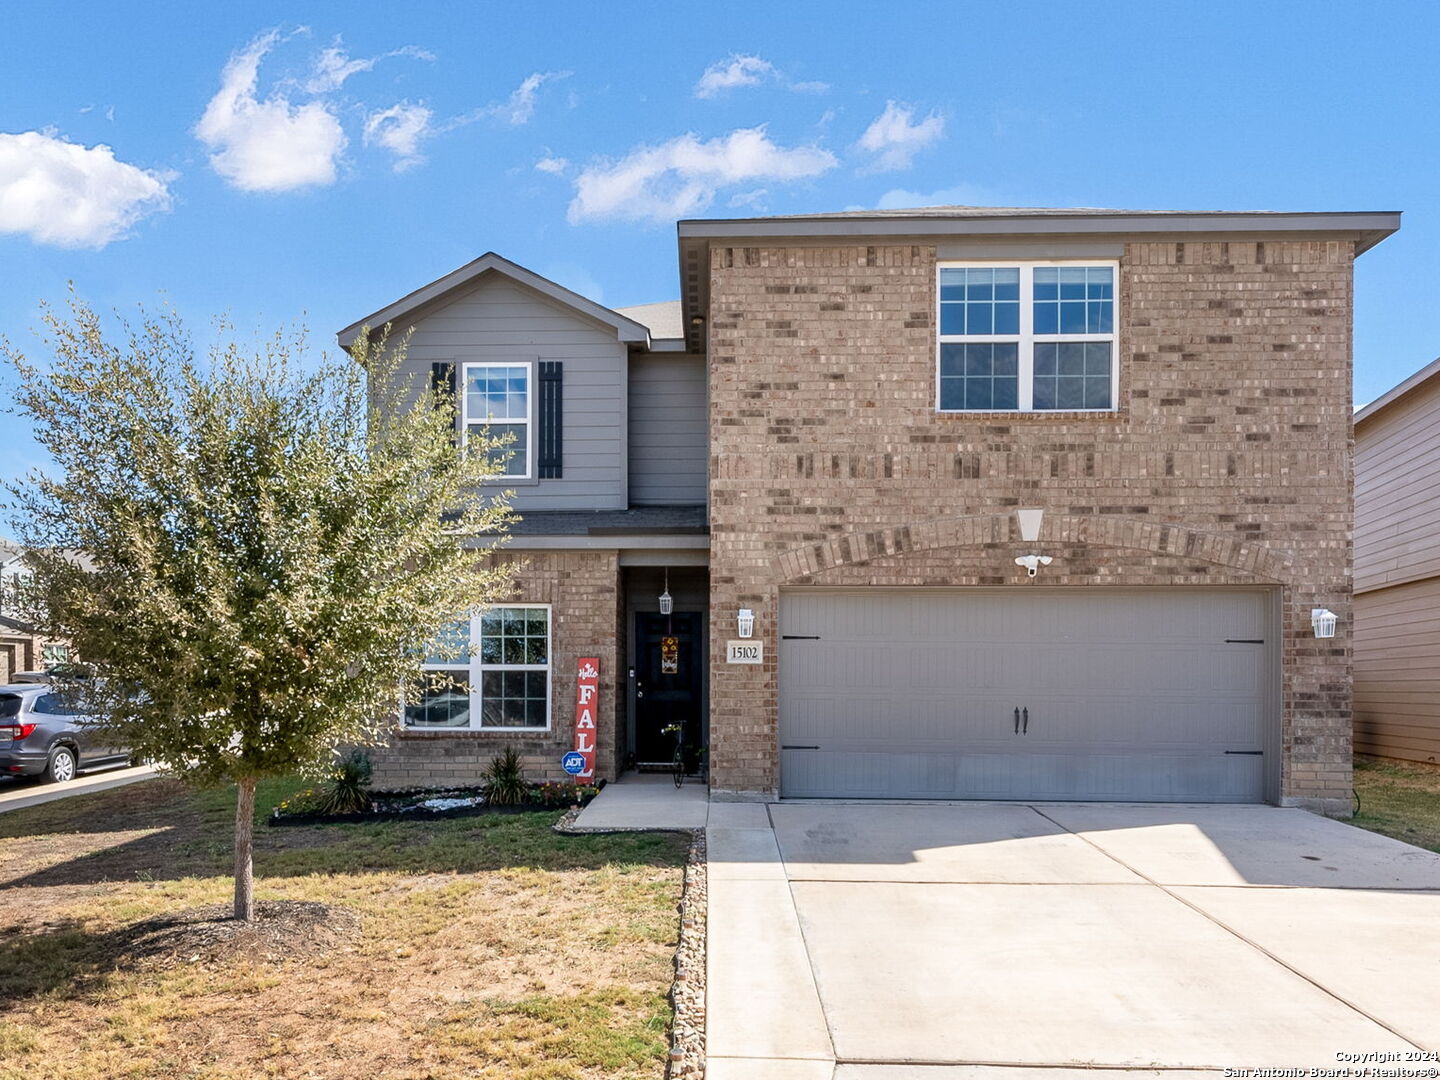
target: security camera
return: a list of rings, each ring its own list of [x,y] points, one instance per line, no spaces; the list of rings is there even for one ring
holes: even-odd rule
[[[1053,561],[1053,557],[1047,555],[1029,554],[1018,557],[1014,560],[1016,565],[1025,567],[1028,577],[1033,578],[1037,576],[1039,566],[1049,566]]]

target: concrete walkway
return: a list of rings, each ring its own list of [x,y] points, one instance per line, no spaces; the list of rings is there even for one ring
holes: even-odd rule
[[[713,805],[709,817],[708,1055],[710,1080],[1060,1080],[1076,1067],[1107,1067],[1137,1076],[1261,1067],[1338,1066],[1337,1053],[1440,1049],[1440,856],[1299,810],[1252,806],[805,803]]]
[[[671,773],[631,773],[606,786],[580,814],[573,827],[579,830],[682,829],[700,829],[706,826],[709,804],[707,787],[704,781],[687,779],[681,788],[675,789]]]
[[[149,779],[157,775],[153,767],[147,765],[114,769],[107,769],[83,774],[76,779],[64,784],[43,784],[31,778],[0,778],[0,813],[83,794],[88,794]]]

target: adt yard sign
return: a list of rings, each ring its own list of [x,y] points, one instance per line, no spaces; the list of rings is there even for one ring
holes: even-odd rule
[[[599,658],[580,658],[577,667],[576,698],[576,713],[573,750],[562,760],[562,767],[579,782],[591,782],[594,777],[596,754],[598,704]],[[571,768],[570,759],[579,756],[582,765],[578,771]]]
[[[572,751],[565,754],[562,758],[562,767],[567,774],[578,777],[586,768],[586,762],[584,754],[578,751]]]

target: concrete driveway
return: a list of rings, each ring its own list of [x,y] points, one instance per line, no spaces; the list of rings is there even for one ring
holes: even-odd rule
[[[761,805],[713,804],[709,816],[708,1033],[709,1080],[1021,1080],[1080,1065],[1176,1075],[1175,1070],[1343,1065],[1336,1055],[1440,1049],[1440,856],[1299,810],[1251,806],[804,803]]]

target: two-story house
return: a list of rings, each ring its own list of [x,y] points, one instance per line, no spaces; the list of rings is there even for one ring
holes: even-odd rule
[[[522,517],[506,556],[526,559],[512,602],[469,619],[474,658],[454,667],[451,689],[413,706],[376,771],[386,783],[471,779],[500,746],[520,746],[537,774],[555,775],[570,743],[577,660],[601,659],[600,775],[670,758],[674,724],[709,748],[711,790],[718,798],[857,797],[1271,802],[1345,813],[1350,803],[1351,291],[1353,259],[1399,227],[1398,213],[1174,213],[959,207],[679,223],[681,301],[611,311],[490,254],[341,331],[344,346],[366,326],[416,327],[409,358],[414,376],[456,381],[459,433],[483,422],[515,435],[510,479]]]

